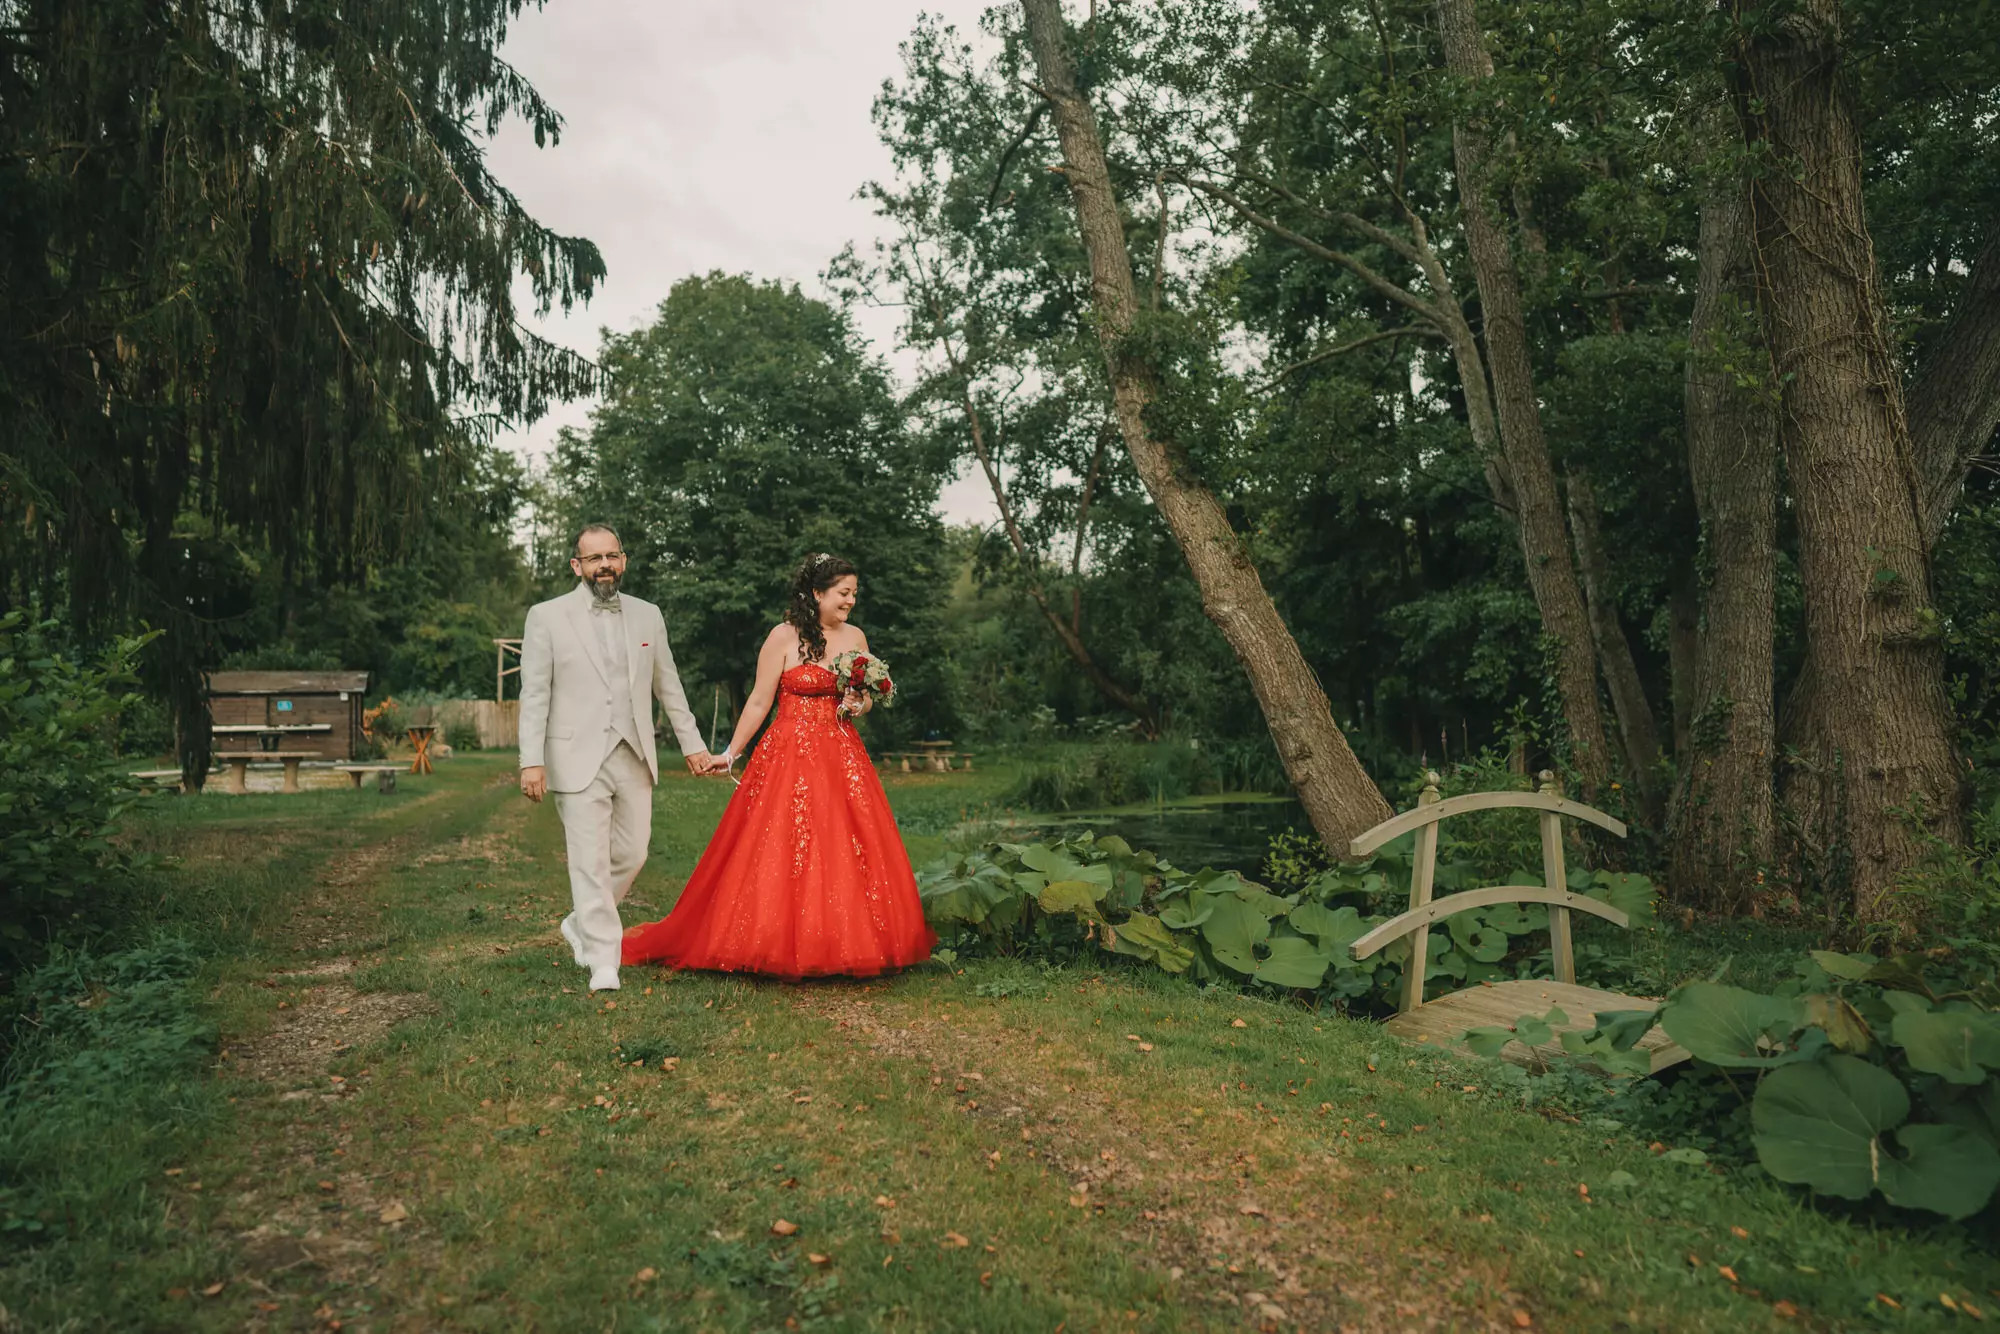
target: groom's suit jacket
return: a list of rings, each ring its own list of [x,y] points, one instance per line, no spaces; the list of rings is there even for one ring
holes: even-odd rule
[[[519,746],[522,767],[545,766],[550,791],[576,793],[590,784],[621,736],[612,716],[610,679],[590,617],[593,594],[580,582],[570,593],[535,605],[527,614],[522,647]],[[696,754],[706,749],[685,698],[668,644],[663,615],[655,605],[621,592],[619,613],[613,618],[624,637],[633,717],[629,720],[655,782],[659,777],[650,700],[659,698],[684,754]]]

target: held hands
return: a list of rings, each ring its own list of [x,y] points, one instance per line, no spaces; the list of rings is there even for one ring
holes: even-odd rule
[[[686,766],[690,773],[697,775],[704,775],[714,772],[714,757],[706,751],[686,755],[685,760]]]
[[[843,692],[842,700],[838,710],[843,717],[850,718],[867,713],[872,707],[873,701],[860,690],[849,688]]]

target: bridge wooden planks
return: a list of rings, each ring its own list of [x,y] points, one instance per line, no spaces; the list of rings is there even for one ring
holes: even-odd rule
[[[1422,1004],[1385,1022],[1387,1030],[1404,1039],[1442,1048],[1463,1050],[1460,1040],[1466,1029],[1489,1026],[1511,1027],[1523,1014],[1541,1018],[1553,1006],[1561,1009],[1570,1022],[1551,1026],[1556,1032],[1592,1029],[1598,1012],[1656,1009],[1660,1002],[1546,979],[1506,981],[1472,987]],[[1689,1053],[1672,1042],[1661,1029],[1653,1028],[1637,1044],[1650,1053],[1653,1073],[1689,1058]],[[1560,1059],[1574,1059],[1561,1048],[1559,1037],[1530,1052],[1521,1042],[1510,1043],[1502,1057],[1518,1066],[1546,1065]]]

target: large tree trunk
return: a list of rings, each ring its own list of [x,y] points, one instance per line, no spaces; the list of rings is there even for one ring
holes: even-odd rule
[[[1572,471],[1567,480],[1569,516],[1575,539],[1594,644],[1612,703],[1636,805],[1647,821],[1656,825],[1661,811],[1659,772],[1660,749],[1656,719],[1645,692],[1612,592],[1609,560],[1599,529],[1600,509],[1594,488],[1583,475]]]
[[[1491,149],[1486,133],[1472,122],[1454,126],[1455,162],[1467,249],[1481,298],[1486,356],[1529,580],[1547,633],[1555,641],[1557,683],[1585,801],[1595,800],[1609,779],[1609,757],[1597,694],[1597,666],[1587,608],[1576,578],[1559,490],[1543,432],[1527,340],[1518,276],[1509,241],[1486,195]],[[1492,64],[1470,0],[1438,0],[1437,10],[1447,67],[1458,77],[1472,82],[1492,77]]]
[[[1784,791],[1807,847],[1836,888],[1846,888],[1860,923],[1907,920],[1891,891],[1898,877],[1922,851],[1921,829],[1956,840],[1961,835],[1960,778],[1943,679],[1940,633],[1930,597],[1922,493],[1863,202],[1858,135],[1841,88],[1836,0],[1804,0],[1780,13],[1761,10],[1749,25],[1737,14],[1737,110],[1749,145],[1768,159],[1751,183],[1752,235],[1767,338],[1783,395],[1779,437],[1794,491],[1805,614],[1807,658],[1786,722],[1787,739],[1801,758]]]
[[[1185,460],[1171,442],[1154,438],[1145,416],[1156,389],[1150,369],[1123,347],[1139,309],[1122,224],[1093,111],[1077,86],[1065,47],[1059,0],[1021,0],[1042,92],[1053,108],[1069,183],[1091,271],[1093,304],[1106,357],[1117,421],[1136,470],[1180,546],[1202,596],[1204,611],[1221,630],[1246,672],[1287,771],[1316,831],[1332,852],[1343,853],[1352,837],[1386,818],[1392,811],[1354,756],[1332,715],[1326,696],[1282,620],[1214,494],[1192,477]]]
[[[1742,342],[1731,317],[1747,314],[1753,294],[1745,185],[1740,179],[1721,184],[1703,203],[1698,275],[1684,388],[1689,467],[1703,538],[1703,631],[1692,646],[1692,716],[1680,760],[1670,833],[1671,886],[1677,898],[1732,914],[1745,907],[1757,873],[1772,861],[1774,736],[1773,671],[1777,426],[1771,391],[1741,387],[1728,350]]]
[[[1952,320],[1937,340],[1935,351],[1909,394],[1910,433],[1922,490],[1922,520],[1927,549],[1935,543],[1958,500],[1969,460],[1991,442],[2000,425],[2000,237],[1990,240],[1976,260]]]

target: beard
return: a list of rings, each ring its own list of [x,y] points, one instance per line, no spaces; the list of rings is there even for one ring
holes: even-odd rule
[[[601,571],[587,580],[593,597],[600,602],[610,602],[617,596],[622,577],[619,573],[610,571]]]

